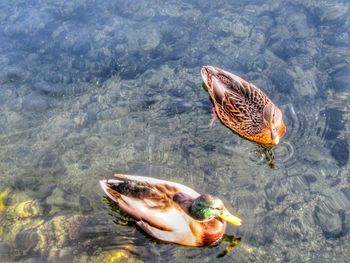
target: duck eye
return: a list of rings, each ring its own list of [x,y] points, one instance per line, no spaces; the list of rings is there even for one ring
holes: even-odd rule
[[[276,118],[277,116],[275,109],[273,112],[273,118]]]

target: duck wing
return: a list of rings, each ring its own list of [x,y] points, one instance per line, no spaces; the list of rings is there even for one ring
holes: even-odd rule
[[[200,194],[189,187],[186,186],[179,183],[172,182],[164,180],[153,178],[143,176],[139,176],[122,174],[115,174],[114,176],[119,179],[124,180],[136,181],[141,182],[147,183],[148,185],[153,186],[160,190],[161,192],[168,193],[172,193],[177,194],[175,193],[181,192],[186,194],[194,198],[197,198]]]
[[[123,180],[112,179],[100,181],[101,186],[107,196],[118,204],[121,209],[132,217],[137,221],[143,221],[155,228],[166,231],[184,232],[189,231],[188,221],[191,221],[191,217],[187,213],[186,209],[183,209],[177,202],[173,200],[174,196],[181,192],[182,188],[192,194],[198,194],[190,188],[183,186],[179,184],[152,178],[137,176],[121,175],[117,175],[115,176]]]
[[[233,79],[229,79],[228,77],[219,74],[217,78],[213,78],[212,93],[212,97],[215,103],[219,107],[215,108],[220,111],[220,116],[227,116],[226,123],[232,123],[233,126],[241,129],[248,129],[245,133],[254,134],[259,132],[264,128],[263,121],[263,111],[264,107],[269,101],[268,96],[254,85],[242,79],[237,76]]]

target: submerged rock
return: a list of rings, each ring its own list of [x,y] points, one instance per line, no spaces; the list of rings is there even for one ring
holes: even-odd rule
[[[36,167],[45,172],[49,174],[56,175],[60,175],[64,174],[65,170],[65,167],[60,157],[56,152],[48,150],[49,151],[44,152],[37,162]]]
[[[293,78],[287,70],[283,68],[275,68],[269,76],[270,77],[272,82],[276,87],[276,89],[283,93],[290,94],[295,90],[294,85],[294,80]]]
[[[17,204],[9,209],[9,213],[12,213],[12,215],[21,218],[25,218],[41,216],[43,213],[43,208],[41,204],[38,201],[34,200],[30,200],[22,202],[18,204]]]
[[[3,69],[2,68],[2,72],[0,72],[0,84],[10,83],[17,82],[22,82],[26,81],[29,77],[30,76],[29,72],[26,71],[19,67],[11,67]]]
[[[80,196],[79,199],[80,209],[82,213],[88,213],[92,211],[93,209],[88,198],[84,196]]]
[[[33,229],[26,229],[16,234],[15,241],[16,245],[16,249],[21,257],[24,257],[31,254],[35,249],[38,244],[40,237],[38,233]]]
[[[345,121],[343,119],[343,114],[344,112],[336,108],[327,108],[324,113],[325,113],[326,117],[326,123],[327,127],[329,127],[334,130],[339,131],[343,130],[345,125]]]
[[[333,83],[333,88],[338,91],[346,91],[350,89],[350,67],[349,65],[347,66],[342,68],[331,75]]]
[[[343,119],[343,111],[340,110],[336,108],[328,108],[322,111],[321,110],[321,114],[326,117],[326,122],[324,130],[323,130],[321,135],[325,140],[330,141],[331,141],[337,138],[341,133],[345,126],[345,122]]]
[[[315,6],[313,6],[313,12],[321,21],[330,22],[334,22],[334,21],[342,19],[348,12],[349,8],[349,2],[345,1],[331,1],[327,0],[327,1],[318,2],[310,1],[315,3]]]
[[[316,206],[314,211],[314,215],[315,221],[321,228],[325,237],[328,238],[337,238],[342,236],[346,234],[346,229],[344,225],[343,219],[343,215],[342,217],[339,212],[333,211],[333,209],[327,207],[326,204],[322,203],[322,204]]]
[[[349,201],[350,201],[350,187],[346,187],[348,188],[342,188],[341,190],[345,196],[346,196]]]
[[[349,158],[349,145],[347,141],[342,139],[338,139],[331,149],[331,153],[332,157],[336,160],[339,166],[341,167],[345,166],[348,162]]]
[[[310,33],[309,31],[310,27],[308,24],[306,15],[302,13],[301,14],[302,10],[294,10],[298,12],[296,12],[289,15],[288,16],[286,20],[287,20],[288,28],[290,33],[297,38],[306,38],[308,37]]]
[[[42,112],[48,109],[50,105],[48,100],[46,98],[37,96],[28,96],[23,100],[22,105],[24,111],[31,111]]]

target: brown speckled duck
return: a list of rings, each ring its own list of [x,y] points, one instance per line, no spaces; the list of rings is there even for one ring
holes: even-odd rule
[[[277,145],[287,129],[282,118],[282,111],[269,99],[265,93],[253,84],[246,81],[234,74],[212,66],[204,66],[201,70],[202,79],[208,88],[209,93],[214,105],[213,111],[227,127],[231,129],[243,137],[261,144],[273,145]]]
[[[205,194],[201,195],[190,188],[181,184],[147,177],[117,174],[115,179],[101,180],[100,185],[107,196],[113,201],[117,203],[121,210],[133,218],[136,224],[148,234],[156,239],[171,243],[175,243],[187,246],[203,246],[215,244],[223,237],[226,225],[226,221],[236,225],[241,225],[241,220],[230,213],[224,206],[221,200],[216,197]]]

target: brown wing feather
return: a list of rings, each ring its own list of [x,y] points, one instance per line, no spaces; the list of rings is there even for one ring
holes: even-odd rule
[[[165,209],[171,206],[172,202],[172,197],[175,192],[165,191],[166,186],[160,187],[162,186],[152,186],[144,182],[130,181],[126,181],[118,184],[111,184],[110,188],[114,190],[120,194],[132,198],[142,200],[146,206],[152,209]]]
[[[197,198],[200,194],[198,193],[192,189],[184,185],[177,183],[169,181],[153,178],[148,177],[131,175],[121,174],[115,174],[115,177],[121,180],[134,181],[147,183],[147,185],[157,187],[162,187],[164,186],[167,191],[178,193],[176,192],[182,192],[187,194],[193,197],[193,198]]]
[[[252,84],[244,81],[240,83],[236,82],[231,82],[223,88],[218,89],[214,85],[213,94],[215,99],[217,112],[221,120],[229,127],[242,135],[251,136],[262,132],[265,127],[263,120],[263,107],[270,101],[266,95]]]

